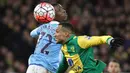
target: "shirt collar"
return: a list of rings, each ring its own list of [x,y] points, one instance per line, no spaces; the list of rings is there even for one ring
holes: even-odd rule
[[[67,40],[65,43],[70,42],[68,41],[72,40],[75,35],[73,33]]]

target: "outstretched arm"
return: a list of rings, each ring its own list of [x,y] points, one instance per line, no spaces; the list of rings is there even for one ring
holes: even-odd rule
[[[84,48],[88,48],[89,47],[98,45],[106,43],[112,46],[116,46],[117,43],[118,47],[120,44],[121,46],[123,42],[122,41],[122,40],[115,38],[114,38],[110,36],[91,36],[93,37],[85,36],[79,36],[78,39],[78,43],[80,47]]]

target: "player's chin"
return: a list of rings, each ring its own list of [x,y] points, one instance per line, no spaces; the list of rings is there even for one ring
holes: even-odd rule
[[[57,41],[56,43],[58,44],[62,44],[61,43]]]
[[[67,20],[68,16],[66,14],[64,17],[64,20]]]
[[[61,17],[62,18],[60,19],[67,20],[68,17],[67,14],[62,14]]]
[[[111,73],[114,71],[111,69],[109,70],[107,71]]]
[[[56,43],[58,43],[59,42],[56,38]]]
[[[61,41],[56,40],[56,42],[57,44],[61,44]]]

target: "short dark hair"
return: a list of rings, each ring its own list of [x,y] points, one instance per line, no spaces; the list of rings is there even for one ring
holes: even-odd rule
[[[119,63],[119,61],[115,59],[114,59],[109,62],[112,62]]]
[[[67,22],[62,22],[59,24],[63,26],[62,27],[67,29],[71,31],[73,33],[74,33],[74,29],[72,25],[73,24],[71,24]]]
[[[40,0],[40,2],[45,2],[49,3],[53,6],[56,6],[60,3],[52,3],[52,1],[50,0]]]
[[[60,4],[58,3],[52,3],[51,2],[52,6],[56,6]]]
[[[52,1],[48,0],[40,0],[40,2],[45,2],[50,3]]]

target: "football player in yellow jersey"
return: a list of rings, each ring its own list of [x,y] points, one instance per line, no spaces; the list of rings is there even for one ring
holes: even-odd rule
[[[106,66],[107,65],[103,62],[99,60],[95,60],[94,57],[93,50],[92,46],[98,45],[106,43],[112,46],[112,47],[116,47],[122,45],[122,40],[120,39],[116,39],[110,36],[90,36],[92,37],[88,36],[75,36],[74,32],[73,31],[73,26],[72,28],[71,24],[67,23],[60,23],[63,25],[60,25],[57,29],[55,34],[55,38],[57,42],[58,43],[59,43],[63,44],[62,48],[63,56],[64,54],[63,59],[61,63],[57,72],[58,73],[64,73],[69,67],[69,72],[67,73],[102,73],[104,69]]]

